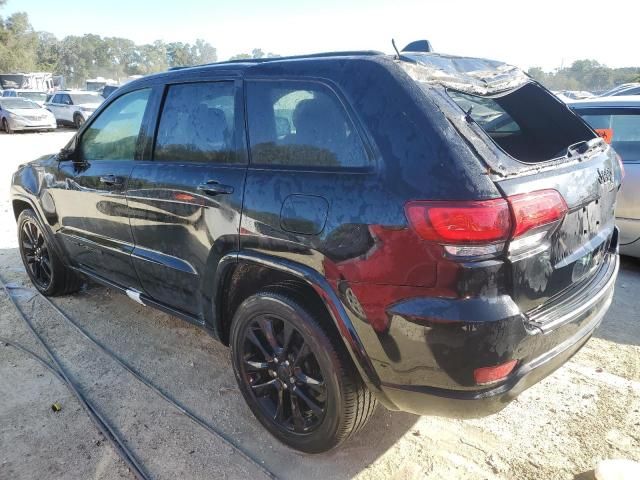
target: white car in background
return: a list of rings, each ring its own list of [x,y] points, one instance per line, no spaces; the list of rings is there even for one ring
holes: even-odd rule
[[[15,131],[24,130],[46,130],[53,131],[56,127],[56,120],[52,113],[41,107],[37,104],[24,98],[16,97],[0,97],[0,125],[5,133],[10,134]]]
[[[59,124],[72,125],[78,128],[83,124],[100,105],[105,99],[97,92],[66,90],[68,91],[58,91],[45,103],[45,107],[53,113],[58,123]]]
[[[23,89],[9,89],[3,91],[2,96],[4,98],[15,98],[17,97],[26,99],[36,103],[42,107],[47,99],[47,92]]]

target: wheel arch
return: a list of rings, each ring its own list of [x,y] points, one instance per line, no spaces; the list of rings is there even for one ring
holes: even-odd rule
[[[379,394],[380,381],[351,320],[340,299],[328,282],[321,274],[311,268],[293,261],[258,253],[243,251],[223,257],[219,265],[214,285],[216,315],[212,326],[215,333],[223,343],[228,345],[230,327],[234,312],[244,299],[270,285],[292,282],[311,298],[313,303],[324,310],[331,319],[351,357],[365,382]]]

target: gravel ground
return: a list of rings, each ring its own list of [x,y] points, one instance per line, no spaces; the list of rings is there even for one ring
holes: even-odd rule
[[[245,406],[232,375],[228,349],[195,327],[167,315],[142,306],[108,289],[91,285],[78,294],[54,300],[59,306],[101,343],[171,397],[226,434],[281,478],[442,479],[590,479],[597,461],[607,458],[628,458],[640,461],[640,314],[637,297],[640,287],[640,262],[624,258],[613,305],[595,337],[566,366],[524,393],[503,411],[485,419],[463,421],[390,412],[380,407],[366,429],[337,451],[317,456],[301,455],[282,446],[264,431]],[[47,304],[34,295],[17,253],[14,220],[7,197],[10,178],[17,165],[63,146],[74,132],[62,129],[56,133],[0,135],[0,274],[4,282],[12,285],[15,298],[81,390],[125,440],[152,478],[262,478],[260,471],[221,440],[194,424],[68,326]],[[51,372],[25,354],[0,343],[0,479],[66,478],[73,479],[134,478],[64,385]],[[0,335],[44,355],[4,293],[0,293]],[[57,401],[63,408],[56,414],[50,406]]]

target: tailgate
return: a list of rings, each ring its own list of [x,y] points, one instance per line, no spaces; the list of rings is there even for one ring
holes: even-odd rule
[[[578,162],[573,161],[559,164],[538,173],[507,179],[496,183],[506,196],[546,189],[556,189],[565,200],[568,210],[564,218],[553,233],[544,241],[522,252],[507,254],[507,263],[511,276],[510,295],[523,312],[528,312],[550,300],[557,301],[559,297],[573,295],[577,289],[588,282],[605,262],[615,225],[615,203],[620,180],[615,154],[610,147],[586,153]]]

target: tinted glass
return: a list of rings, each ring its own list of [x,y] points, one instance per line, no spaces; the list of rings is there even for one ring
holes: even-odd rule
[[[59,97],[59,103],[67,105],[71,105],[72,104],[71,99],[69,96],[69,95],[64,94]]]
[[[82,136],[80,143],[80,155],[83,160],[133,160],[142,121],[151,89],[144,89],[127,94],[119,98],[109,105],[91,124]]]
[[[73,94],[70,96],[72,100],[74,105],[89,104],[98,104],[102,102],[103,98],[98,94],[90,94]]]
[[[234,119],[235,88],[232,82],[214,82],[174,85],[169,88],[165,101],[157,135],[154,158],[163,161],[233,163],[241,161],[235,150]]]
[[[275,82],[257,81],[247,83],[247,104],[252,164],[259,164],[312,167],[363,167],[369,165],[369,160],[359,136],[339,99],[327,88],[319,84],[303,82]]]
[[[601,135],[606,135],[610,140],[611,145],[622,158],[625,163],[632,163],[640,162],[640,111],[629,112],[619,111],[609,111],[603,110],[599,112],[592,110],[576,110],[588,124]]]
[[[449,93],[452,99],[477,123],[488,133],[496,133],[503,132],[515,133],[520,131],[520,127],[504,109],[499,105],[497,101],[489,97],[483,97],[450,90]]]

